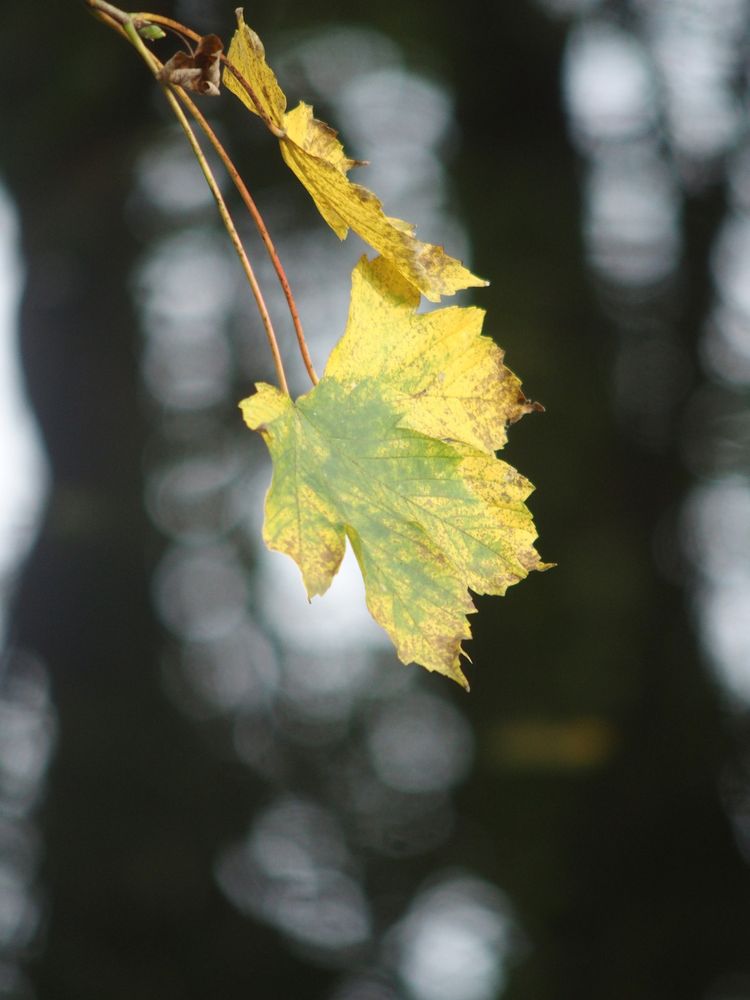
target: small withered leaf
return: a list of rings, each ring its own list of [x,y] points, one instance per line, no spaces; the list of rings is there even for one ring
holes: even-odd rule
[[[201,38],[194,53],[177,52],[166,62],[158,74],[158,78],[165,82],[184,87],[185,89],[210,96],[218,96],[220,80],[220,56],[223,50],[223,43],[217,35],[211,34]]]

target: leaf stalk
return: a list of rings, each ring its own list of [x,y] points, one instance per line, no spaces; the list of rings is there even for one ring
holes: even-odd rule
[[[319,379],[313,365],[297,308],[285,271],[263,219],[250,193],[228,154],[208,122],[183,88],[175,88],[177,95],[190,112],[206,136],[224,165],[250,215],[254,222],[275,270],[289,309],[303,362],[313,385],[317,384]]]
[[[238,257],[255,300],[268,340],[281,389],[288,395],[289,390],[273,325],[261,290],[240,238],[215,178],[192,128],[170,86],[159,81],[167,99],[192,149],[216,202],[223,223]],[[162,64],[147,48],[139,35],[132,18],[128,18],[122,26],[129,39],[156,77]]]
[[[220,59],[240,83],[245,90],[255,106],[258,115],[272,134],[279,139],[285,136],[286,132],[273,122],[268,116],[261,101],[250,84],[244,77],[222,53]],[[146,21],[167,27],[178,33],[195,41],[199,41],[201,36],[195,31],[167,16],[148,13],[132,14],[133,18]]]
[[[239,258],[257,305],[271,350],[281,388],[288,394],[288,388],[277,340],[266,304],[253,270],[214,176],[192,129],[175,99],[176,95],[204,133],[224,165],[257,229],[276,273],[289,310],[303,363],[313,385],[319,382],[309,351],[296,304],[284,269],[275,246],[256,204],[229,155],[204,116],[183,88],[158,80],[190,144],[216,202],[223,223]],[[148,13],[126,13],[105,0],[84,0],[94,14],[129,40],[137,50],[156,78],[163,64],[145,45],[139,33],[141,29],[153,23],[170,29],[183,37],[198,42],[202,37],[192,29],[166,16]],[[266,126],[278,137],[279,128],[268,119],[251,87],[222,54],[221,59],[245,88],[258,108]]]

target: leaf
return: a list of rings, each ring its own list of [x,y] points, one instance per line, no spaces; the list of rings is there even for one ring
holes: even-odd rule
[[[274,462],[273,481],[266,500],[264,539],[270,548],[289,554],[299,566],[309,597],[325,593],[340,565],[348,537],[363,574],[369,611],[394,641],[399,658],[442,673],[468,687],[459,663],[462,642],[472,634],[466,616],[476,610],[466,587],[480,594],[500,594],[534,569],[546,569],[534,548],[535,528],[524,502],[534,487],[493,452],[506,442],[506,425],[538,406],[525,399],[518,378],[504,366],[502,351],[481,333],[483,310],[454,307],[417,315],[418,293],[385,259],[361,259],[354,271],[350,313],[345,334],[332,353],[320,384],[295,402],[274,387],[259,383],[256,394],[240,403],[246,424],[263,435]]]
[[[138,33],[143,39],[151,41],[158,40],[166,37],[166,32],[159,26],[155,24],[136,24],[136,26]]]
[[[251,94],[231,69],[224,71],[224,86],[241,100],[249,110],[263,118],[279,136],[282,157],[311,195],[322,216],[340,239],[345,239],[350,227],[380,254],[389,260],[400,273],[429,299],[436,302],[444,295],[451,295],[461,289],[487,285],[486,281],[475,276],[458,261],[447,255],[442,247],[422,242],[415,238],[413,225],[385,216],[381,203],[373,193],[348,179],[347,174],[351,167],[362,164],[346,156],[334,130],[314,117],[310,106],[302,102],[290,112],[286,111],[286,98],[272,70],[266,62],[264,48],[259,38],[244,22],[242,8],[237,8],[238,29],[233,36],[227,56],[228,62],[248,84]]]
[[[195,92],[210,96],[218,96],[220,79],[220,57],[224,45],[218,36],[211,34],[201,38],[194,53],[178,51],[165,63],[157,75],[159,79]]]

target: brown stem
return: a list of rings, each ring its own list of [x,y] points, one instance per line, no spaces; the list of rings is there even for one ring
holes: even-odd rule
[[[237,171],[231,159],[210,125],[187,93],[181,88],[176,88],[177,95],[193,116],[206,135],[227,170],[256,226],[276,272],[290,312],[303,362],[313,385],[317,384],[319,380],[312,362],[295,301],[284,269],[270,235],[259,211],[244,182]]]
[[[268,129],[276,138],[281,139],[286,136],[286,131],[274,123],[268,116],[254,90],[248,82],[235,66],[225,57],[222,54],[221,59],[225,64],[227,68],[244,89],[255,106],[257,114],[261,118]]]
[[[108,15],[119,24],[124,26],[130,20],[130,16],[126,13],[118,8],[102,0],[86,0],[87,4],[91,9]]]
[[[140,12],[131,15],[134,20],[142,20],[168,27],[175,31],[179,34],[188,37],[197,42],[201,40],[201,35],[188,27],[166,16],[144,12]],[[98,4],[100,0],[93,0],[93,3]],[[87,0],[91,4],[92,0]]]
[[[254,105],[258,114],[268,129],[276,138],[283,138],[286,133],[268,117],[257,95],[251,85],[226,57],[223,53],[220,57],[221,60],[247,93]],[[134,19],[140,19],[168,27],[177,32],[196,41],[200,40],[201,36],[193,30],[170,18],[162,15],[147,13],[140,13],[132,15]],[[93,0],[95,4],[99,0]],[[87,1],[92,4],[92,0]]]
[[[143,27],[150,23],[151,18],[147,15],[134,14],[132,15],[125,12],[104,0],[85,0],[90,9],[104,21],[113,27],[118,26],[123,29],[129,23],[133,23],[137,30]]]
[[[264,326],[282,391],[289,395],[288,386],[278,345],[266,304],[254,273],[217,183],[194,133],[170,86],[162,83],[162,88],[189,142],[217,204],[222,221],[238,256],[253,294]],[[138,34],[135,24],[135,19],[102,0],[87,0],[88,4],[100,18],[127,37],[137,50],[156,77],[162,64],[148,49]]]
[[[237,254],[256,302],[272,354],[280,386],[283,392],[289,395],[289,390],[277,341],[270,316],[263,296],[255,275],[223,197],[192,129],[169,85],[162,85],[165,94],[183,129],[197,159],[216,202],[223,223]]]
[[[303,362],[313,385],[317,384],[319,380],[312,361],[295,301],[284,269],[263,219],[253,199],[228,154],[208,122],[184,89],[180,87],[173,87],[174,91],[187,108],[206,135],[226,168],[256,226],[276,272],[289,309]],[[178,22],[163,16],[143,13],[134,15],[133,18],[146,23],[153,21],[195,40],[200,40],[200,35]],[[105,16],[112,11],[118,14],[123,14],[104,0],[86,0],[91,6],[107,8]],[[161,62],[150,52],[151,66],[160,68]]]
[[[282,388],[288,392],[278,347],[269,314],[250,264],[220,192],[196,139],[174,98],[175,93],[190,112],[207,137],[226,168],[256,226],[276,272],[288,305],[303,362],[314,386],[319,380],[311,359],[297,308],[289,283],[275,247],[260,212],[231,159],[206,119],[182,87],[162,85],[186,134],[217,203],[220,214],[247,276],[266,330]],[[132,30],[133,25],[157,23],[195,41],[200,41],[201,36],[193,30],[170,18],[149,13],[126,14],[105,0],[85,0],[100,18],[125,36],[133,43],[156,77],[162,65]],[[260,107],[252,89],[222,55],[223,60],[248,91],[256,104]],[[262,115],[268,126],[278,133],[277,128]]]

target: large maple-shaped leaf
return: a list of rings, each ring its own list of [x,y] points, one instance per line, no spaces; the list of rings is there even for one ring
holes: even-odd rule
[[[360,162],[347,158],[334,130],[314,117],[311,106],[301,103],[288,113],[286,98],[265,58],[264,48],[258,36],[246,25],[241,8],[237,12],[238,28],[233,37],[227,56],[229,63],[236,68],[252,90],[252,96],[231,70],[225,70],[223,80],[225,87],[239,98],[252,113],[260,114],[278,130],[282,158],[310,193],[323,218],[340,238],[344,240],[350,227],[383,256],[430,300],[438,302],[442,295],[451,295],[460,289],[487,284],[438,246],[422,242],[415,237],[413,225],[386,216],[380,202],[372,192],[348,179],[347,172]]]
[[[534,407],[522,394],[519,380],[504,366],[502,351],[481,333],[483,310],[454,307],[418,315],[419,294],[382,257],[370,262],[364,257],[354,270],[350,313],[345,335],[333,351],[320,384],[296,401],[266,383],[240,404],[247,425],[263,435],[274,461],[273,481],[266,500],[264,538],[269,547],[288,554],[298,563],[309,596],[325,593],[341,563],[348,537],[360,565],[370,613],[393,639],[399,658],[441,672],[467,687],[459,662],[462,641],[472,635],[466,616],[475,610],[467,587],[480,594],[500,594],[534,569],[545,568],[534,548],[536,533],[525,500],[534,487],[493,452],[506,442],[506,426]]]

